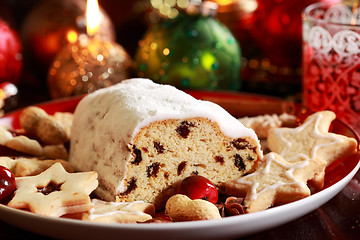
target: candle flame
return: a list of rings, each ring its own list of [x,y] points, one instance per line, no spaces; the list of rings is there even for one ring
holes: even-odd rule
[[[97,0],[88,0],[87,3],[86,15],[87,27],[87,33],[89,36],[93,36],[98,30],[100,25],[100,12],[99,5]]]
[[[352,25],[356,25],[356,11],[357,13],[359,3],[358,0],[354,0],[352,10],[352,16],[350,24]]]

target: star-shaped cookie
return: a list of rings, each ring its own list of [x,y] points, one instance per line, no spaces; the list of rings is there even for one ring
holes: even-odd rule
[[[335,113],[328,111],[322,111],[313,114],[308,117],[303,124],[295,128],[282,128],[272,129],[269,131],[268,142],[270,150],[279,154],[285,159],[290,162],[294,162],[304,160],[317,161],[320,159],[326,161],[326,165],[322,171],[315,177],[314,182],[316,187],[322,187],[324,180],[325,167],[329,165],[336,160],[356,153],[357,149],[357,142],[355,139],[329,132],[329,128],[331,123],[336,117]]]
[[[155,206],[152,204],[146,203],[142,201],[128,202],[107,202],[93,198],[92,203],[93,207],[92,207],[89,212],[83,214],[82,220],[92,221],[96,222],[119,223],[130,223],[143,222],[152,219],[152,217],[155,213]]]
[[[35,176],[20,177],[16,178],[17,189],[13,198],[7,205],[11,207],[21,209],[27,209],[35,213],[43,215],[59,217],[65,214],[84,212],[90,210],[92,206],[89,194],[98,186],[97,173],[93,171],[91,172],[69,173],[64,170],[63,166],[59,163],[55,163],[45,171]]]
[[[306,184],[307,180],[313,178],[315,173],[322,169],[326,164],[325,160],[316,162],[312,161],[303,161],[291,163],[285,160],[279,155],[273,152],[272,152],[264,156],[264,160],[257,170],[253,173],[235,180],[229,181],[225,183],[225,190],[228,195],[232,195],[240,197],[245,197],[244,204],[247,212],[254,212],[266,209],[274,205],[287,203],[306,197],[310,195],[310,191]]]
[[[61,163],[67,172],[74,172],[74,169],[71,164],[67,161],[60,159],[44,159],[33,157],[20,157],[12,158],[4,156],[5,157],[0,157],[0,166],[3,166],[8,168],[15,176],[16,177],[20,177],[37,175],[44,171],[53,165],[54,163],[59,162]]]

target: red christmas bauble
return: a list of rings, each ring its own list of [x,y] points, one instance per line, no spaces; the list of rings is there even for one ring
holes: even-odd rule
[[[266,58],[270,59],[271,63],[278,66],[301,67],[302,23],[301,13],[306,7],[316,2],[337,2],[340,0],[258,0],[258,6],[254,14],[255,20],[251,33],[261,51]]]
[[[19,37],[15,30],[11,29],[5,21],[0,18],[0,82],[10,82],[15,84],[18,83],[21,74],[22,68],[22,45]]]
[[[258,0],[258,7],[255,14],[256,18],[254,27],[251,33],[255,39],[264,56],[270,59],[273,64],[281,66],[299,66],[301,63],[301,45],[302,39],[301,32],[302,26],[301,11],[307,6],[317,1],[315,0],[306,0],[302,1],[286,0]]]

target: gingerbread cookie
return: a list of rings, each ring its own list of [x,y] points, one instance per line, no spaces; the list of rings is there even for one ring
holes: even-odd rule
[[[169,198],[166,204],[166,213],[172,220],[176,222],[183,221],[196,221],[201,220],[220,219],[221,217],[218,208],[214,204],[202,199],[198,199],[192,200],[185,195],[180,194],[176,194]]]
[[[322,111],[313,114],[308,117],[303,124],[295,128],[277,128],[269,130],[268,143],[270,150],[278,153],[289,162],[295,162],[303,160],[317,161],[321,159],[325,161],[327,166],[337,159],[349,156],[357,152],[357,142],[355,139],[329,132],[330,123],[336,118],[335,113],[328,111]],[[318,188],[322,188],[324,181],[325,166],[322,172],[316,175],[313,181],[314,185]]]
[[[226,194],[241,197],[245,197],[244,201],[244,205],[246,208],[246,212],[254,212],[267,209],[272,206],[291,202],[309,196],[311,192],[307,185],[307,180],[313,178],[315,174],[322,170],[325,166],[327,162],[320,160],[316,162],[308,160],[290,163],[277,154],[275,153],[270,153],[264,156],[264,161],[255,172],[235,180],[229,181],[225,183],[225,188]]]
[[[89,194],[98,186],[97,175],[94,171],[90,172],[70,173],[66,172],[60,163],[56,163],[40,174],[35,176],[21,177],[16,178],[16,183],[17,189],[12,200],[8,204],[9,207],[21,209],[27,209],[38,214],[50,216],[59,217],[65,214],[69,214],[89,211],[92,206]]]
[[[150,220],[155,213],[155,206],[152,204],[146,203],[142,201],[128,202],[107,202],[93,198],[92,203],[92,207],[88,213],[84,213],[82,220],[98,222],[115,223],[131,223],[144,222]]]

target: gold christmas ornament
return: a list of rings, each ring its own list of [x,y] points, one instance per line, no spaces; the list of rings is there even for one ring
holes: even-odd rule
[[[84,94],[92,92],[98,89],[110,86],[130,77],[130,71],[132,64],[131,58],[121,45],[110,41],[104,41],[98,38],[89,37],[85,35],[81,35],[79,39],[76,43],[70,43],[58,53],[51,65],[47,76],[48,87],[52,98],[58,98]]]
[[[87,31],[87,35],[82,34],[76,42],[72,43],[71,42],[62,49],[55,58],[50,67],[47,78],[49,90],[52,98],[58,98],[84,94],[92,92],[98,89],[110,86],[120,82],[125,79],[129,78],[132,65],[132,60],[122,46],[112,41],[105,40],[97,35],[101,28],[101,16],[99,6],[97,0],[88,0],[86,9]]]
[[[86,20],[85,16],[87,0],[42,0],[30,11],[23,22],[21,30],[21,35],[24,45],[24,51],[27,58],[32,63],[31,66],[35,64],[42,69],[48,69],[55,56],[67,43],[76,41],[79,34],[86,32]],[[99,7],[99,9],[101,20],[99,29],[97,35],[104,39],[111,41],[115,41],[115,28],[110,18],[103,8]]]

